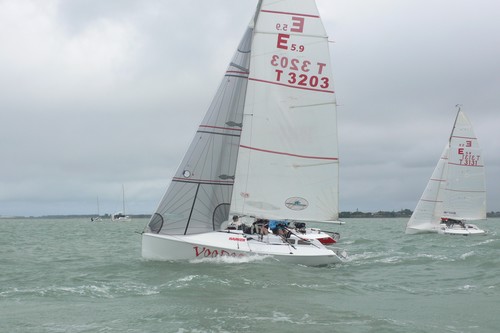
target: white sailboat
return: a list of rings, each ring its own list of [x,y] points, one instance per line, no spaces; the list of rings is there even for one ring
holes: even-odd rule
[[[111,220],[114,221],[121,221],[125,222],[127,221],[131,221],[132,219],[131,217],[125,214],[125,196],[124,185],[122,185],[122,211],[118,212],[115,213],[111,215]]]
[[[439,161],[415,210],[407,224],[406,233],[411,234],[427,232],[436,232],[441,234],[464,235],[484,234],[485,231],[466,221],[486,219],[486,199],[484,165],[482,153],[470,122],[459,106],[453,129],[448,142],[445,147]]]
[[[97,216],[93,217],[91,217],[91,222],[100,222],[102,221],[102,217],[100,216],[100,212],[99,197],[97,197]]]
[[[307,239],[292,231],[288,237],[271,233],[264,235],[241,230],[224,229],[231,215],[253,220],[261,219],[287,221],[338,223],[338,160],[336,112],[328,39],[314,0],[259,0],[256,12],[247,29],[228,68],[224,78],[195,136],[170,185],[142,235],[142,257],[156,260],[187,260],[221,256],[243,256],[258,255],[271,256],[280,261],[308,265],[321,265],[342,262],[348,256],[344,250],[325,246],[315,239]]]

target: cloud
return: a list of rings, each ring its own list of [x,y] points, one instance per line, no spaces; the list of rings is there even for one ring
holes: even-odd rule
[[[151,213],[160,199],[208,106],[229,61],[255,9],[256,1],[187,1],[14,0],[2,0],[0,4],[0,121],[0,136],[0,215],[28,215],[90,213],[95,212],[97,195],[101,203],[101,212],[112,212],[121,208],[121,187],[124,183],[130,213]],[[473,123],[487,163],[488,209],[499,210],[500,192],[494,184],[500,182],[499,140],[497,133],[500,80],[500,28],[496,18],[500,5],[491,1],[409,1],[385,0],[374,3],[360,0],[344,1],[317,0],[318,6],[330,37],[338,106],[341,173],[341,210],[388,210],[415,207],[450,132],[456,110],[453,105],[460,103]]]

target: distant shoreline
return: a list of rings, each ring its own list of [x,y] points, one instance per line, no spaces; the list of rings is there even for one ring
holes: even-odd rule
[[[96,217],[96,214],[75,214],[73,215],[54,215],[32,216],[0,216],[0,219],[58,219],[79,218],[86,218],[90,219]],[[138,215],[126,214],[129,216],[133,219],[134,218],[150,218],[152,214],[136,214]],[[106,215],[99,216],[103,219],[111,219],[111,215],[106,214]]]
[[[340,219],[351,218],[410,218],[413,212],[408,209],[397,211],[389,211],[367,212],[358,211],[350,212],[340,212],[339,217]],[[35,219],[57,219],[80,218],[86,218],[90,219],[97,216],[94,214],[75,214],[71,215],[54,215],[32,216],[0,216],[0,219],[26,219],[30,218]],[[131,218],[135,219],[144,218],[150,218],[152,214],[128,214]],[[494,211],[486,213],[488,218],[500,217],[500,212],[492,212]],[[110,219],[112,215],[107,214],[100,216],[103,219]]]

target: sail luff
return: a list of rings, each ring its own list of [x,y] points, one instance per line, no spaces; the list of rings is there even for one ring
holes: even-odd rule
[[[264,0],[259,0],[254,16],[253,21],[253,26],[255,27],[257,25],[257,21],[259,17],[259,13],[260,13],[263,1]]]

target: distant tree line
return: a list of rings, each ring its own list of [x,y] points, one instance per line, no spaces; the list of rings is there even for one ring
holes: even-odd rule
[[[357,210],[354,212],[340,212],[339,218],[389,218],[408,217],[408,218],[412,215],[412,211],[408,209],[403,209],[399,211],[388,211],[368,212],[364,212]]]
[[[339,218],[403,218],[407,217],[407,218],[411,217],[413,212],[409,209],[403,209],[399,211],[388,211],[368,212],[364,212],[357,210],[354,212],[345,211],[347,212],[340,212]],[[487,217],[500,217],[500,212],[492,212],[487,212]]]
[[[357,210],[353,212],[345,211],[339,213],[339,218],[343,219],[346,218],[410,218],[413,212],[409,209],[404,209],[397,211],[388,211],[368,212],[364,212]],[[36,216],[38,217],[31,216],[27,217],[23,216],[15,216],[5,217],[0,216],[0,218],[41,218],[45,219],[68,218],[89,218],[95,217],[95,214],[85,214],[83,215],[54,215]],[[487,213],[487,217],[492,218],[500,218],[500,211],[496,212],[492,211]],[[133,215],[129,215],[133,218],[149,218],[152,216],[149,214],[137,214]],[[110,214],[105,214],[100,216],[105,219],[110,218]]]

